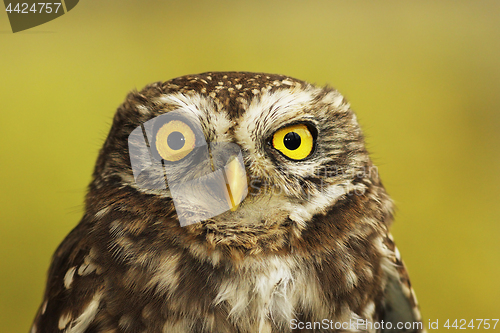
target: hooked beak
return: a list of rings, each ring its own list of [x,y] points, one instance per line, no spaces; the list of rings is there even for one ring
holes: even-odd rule
[[[231,162],[226,165],[224,169],[224,176],[226,184],[227,191],[226,195],[226,199],[230,207],[230,211],[235,211],[246,196],[248,192],[248,187],[246,174],[244,166],[240,162],[237,158],[233,158]]]

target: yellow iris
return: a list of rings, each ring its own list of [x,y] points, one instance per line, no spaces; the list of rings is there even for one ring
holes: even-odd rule
[[[296,124],[278,130],[273,136],[272,145],[278,150],[287,157],[294,160],[301,160],[309,156],[313,148],[314,139],[313,136],[306,125],[302,124]]]
[[[189,125],[179,120],[173,120],[161,126],[156,135],[156,148],[159,154],[164,160],[174,162],[180,160],[189,154],[195,147],[196,137]]]

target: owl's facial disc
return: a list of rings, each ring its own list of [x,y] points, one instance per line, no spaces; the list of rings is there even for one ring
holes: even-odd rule
[[[204,221],[208,223],[247,226],[253,224],[281,224],[291,220],[307,220],[307,216],[323,210],[357,186],[363,186],[352,175],[369,162],[365,152],[362,136],[354,116],[340,94],[334,90],[300,85],[300,89],[282,88],[278,84],[275,91],[252,92],[248,99],[235,98],[231,104],[224,99],[217,99],[217,94],[200,93],[196,91],[163,93],[155,98],[151,104],[138,110],[142,118],[128,139],[130,160],[134,177],[125,176],[127,183],[145,193],[171,198],[182,226]]]

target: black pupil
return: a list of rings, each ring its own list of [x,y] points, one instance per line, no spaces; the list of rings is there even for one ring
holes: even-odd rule
[[[167,139],[167,143],[169,147],[173,150],[178,150],[182,148],[185,144],[185,138],[183,134],[177,131],[170,133]]]
[[[284,137],[284,144],[286,148],[290,150],[294,150],[298,148],[299,147],[301,143],[301,139],[300,135],[295,132],[288,132]]]

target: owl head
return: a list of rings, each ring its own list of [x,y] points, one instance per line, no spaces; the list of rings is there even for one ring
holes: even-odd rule
[[[319,87],[286,76],[243,72],[221,72],[191,75],[149,85],[139,92],[131,92],[114,117],[112,128],[98,159],[86,206],[98,217],[112,210],[128,212],[135,217],[128,224],[110,226],[119,232],[142,233],[146,229],[155,240],[174,235],[180,247],[183,241],[214,249],[218,247],[238,248],[247,251],[280,250],[309,227],[313,216],[327,212],[337,203],[347,200],[355,193],[362,193],[372,183],[377,182],[356,117],[341,94],[330,87]]]

